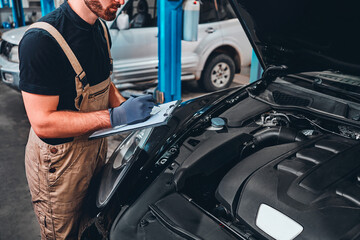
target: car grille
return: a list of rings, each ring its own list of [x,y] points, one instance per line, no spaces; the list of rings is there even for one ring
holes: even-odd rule
[[[1,43],[0,41],[1,46],[0,44],[0,53],[1,55],[5,55],[8,59],[11,50],[14,45],[6,41],[2,41]]]

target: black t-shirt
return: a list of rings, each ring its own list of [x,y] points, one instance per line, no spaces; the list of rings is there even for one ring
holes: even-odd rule
[[[75,79],[76,74],[65,54],[57,42],[47,31],[40,29],[31,29],[26,32],[19,45],[20,71],[20,82],[19,86],[22,91],[36,94],[47,95],[54,95],[59,96],[58,110],[76,110],[74,100],[76,96]],[[56,28],[64,38],[77,58],[86,74],[87,80],[91,86],[95,85],[103,81],[109,77],[110,69],[110,61],[104,32],[99,19],[92,26],[78,16],[66,2],[49,14],[41,18],[39,21],[46,22],[50,24]],[[46,143],[54,145],[70,141],[74,138],[68,138],[64,139],[43,139]]]

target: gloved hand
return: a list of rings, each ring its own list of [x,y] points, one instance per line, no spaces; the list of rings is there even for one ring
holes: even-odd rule
[[[118,107],[109,109],[111,123],[112,127],[125,124],[133,124],[145,121],[150,117],[150,114],[155,104],[152,95],[148,94],[149,95],[145,95],[137,97],[131,97],[126,101],[119,106]]]

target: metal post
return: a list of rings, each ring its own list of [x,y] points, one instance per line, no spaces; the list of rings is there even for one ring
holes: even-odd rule
[[[254,51],[252,51],[251,69],[250,70],[250,83],[254,82],[260,78],[262,74],[263,70],[259,61]]]
[[[182,0],[158,0],[158,55],[159,59],[158,70],[158,89],[164,96],[164,102],[168,102],[181,99],[181,49],[182,27]]]
[[[49,13],[55,9],[54,0],[40,0],[42,15],[43,16]]]
[[[10,7],[10,3],[9,0],[0,0],[0,8],[9,7]]]
[[[22,2],[21,0],[11,0],[12,2],[12,12],[15,25],[15,28],[22,26],[25,26],[25,22],[24,13],[23,9]]]

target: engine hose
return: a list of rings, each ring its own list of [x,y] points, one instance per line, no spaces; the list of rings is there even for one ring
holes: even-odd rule
[[[287,127],[271,127],[273,128],[268,128],[261,131],[255,134],[254,133],[254,138],[253,143],[254,141],[255,146],[260,146],[262,147],[274,145],[287,143],[299,141],[303,141],[307,139],[307,137],[296,129]]]

